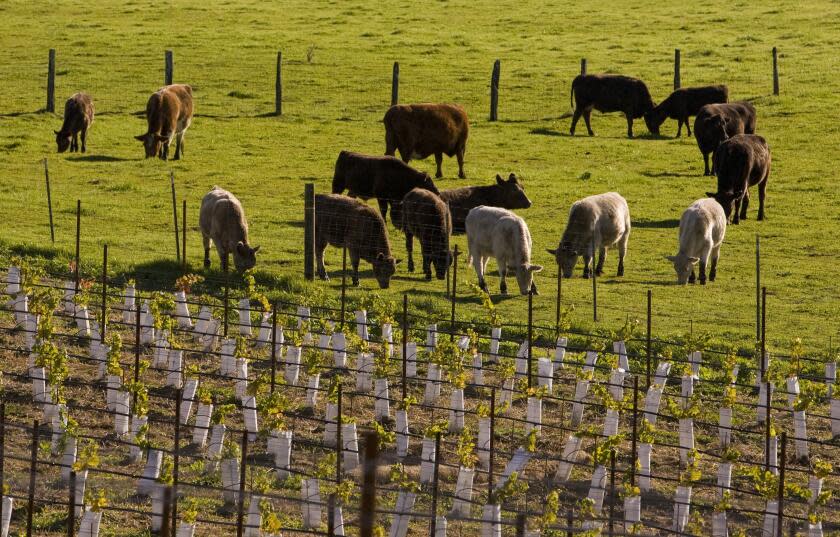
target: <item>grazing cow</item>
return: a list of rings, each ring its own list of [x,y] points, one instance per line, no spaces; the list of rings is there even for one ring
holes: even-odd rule
[[[633,138],[633,120],[641,118],[655,106],[653,102],[647,86],[641,80],[621,75],[594,74],[590,75],[578,75],[571,84],[571,98],[572,104],[575,108],[570,130],[570,134],[574,136],[577,122],[583,115],[589,135],[594,136],[590,123],[590,116],[593,108],[601,112],[622,112],[626,116],[628,137]]]
[[[722,206],[727,218],[732,214],[732,223],[738,225],[739,219],[746,219],[749,202],[749,187],[757,185],[759,192],[759,203],[758,220],[764,220],[765,197],[771,164],[770,151],[765,139],[761,136],[752,134],[740,134],[727,139],[714,152],[714,166],[717,177],[717,193],[706,193],[717,200]]]
[[[412,168],[407,164],[391,156],[370,156],[347,151],[341,151],[336,162],[332,188],[332,193],[340,195],[346,188],[350,197],[359,197],[366,200],[372,197],[377,198],[382,217],[386,221],[389,202],[394,208],[412,188],[422,188],[439,195],[439,192],[430,176]],[[392,211],[392,221],[396,218]]]
[[[464,154],[469,130],[469,122],[466,112],[461,106],[454,104],[411,104],[391,106],[383,118],[386,134],[386,155],[393,156],[398,149],[403,161],[407,163],[412,159],[424,159],[431,155],[436,157],[436,179],[443,176],[441,169],[443,154],[457,157],[459,169],[459,178],[465,178],[463,167]]]
[[[495,184],[483,186],[472,186],[446,190],[442,191],[440,195],[443,202],[448,204],[452,219],[453,234],[463,234],[466,230],[465,223],[467,215],[471,209],[480,205],[499,207],[507,209],[525,209],[530,208],[531,204],[515,174],[511,173],[506,181],[497,173]]]
[[[490,257],[496,258],[500,277],[500,290],[502,294],[507,294],[506,276],[509,270],[514,270],[521,294],[526,295],[529,291],[538,294],[536,285],[533,281],[533,274],[542,270],[542,266],[530,264],[532,241],[528,226],[522,218],[506,209],[494,207],[479,206],[470,210],[466,219],[466,229],[469,253],[469,260],[475,268],[481,289],[487,292],[487,286],[483,275]]]
[[[674,256],[665,256],[668,260],[672,262],[676,271],[679,284],[695,283],[694,265],[699,262],[700,283],[705,286],[706,280],[706,267],[711,255],[711,265],[709,273],[709,281],[714,281],[716,277],[716,271],[720,248],[724,238],[727,218],[721,205],[714,198],[704,198],[696,201],[684,211],[680,219],[679,234],[679,252]]]
[[[432,280],[431,265],[434,264],[436,277],[440,280],[444,279],[452,258],[449,249],[449,243],[452,230],[451,218],[447,208],[438,195],[423,189],[415,188],[404,197],[401,204],[402,208],[402,228],[406,235],[406,248],[408,252],[408,272],[414,272],[413,249],[413,235],[418,237],[421,247],[424,274],[426,280]]]
[[[756,110],[749,102],[736,102],[734,103],[709,104],[702,107],[695,118],[694,125],[694,135],[704,160],[705,167],[704,176],[712,175],[712,170],[709,165],[709,155],[713,153],[721,142],[737,134],[754,134],[756,126]]]
[[[688,117],[697,115],[702,107],[708,104],[728,103],[728,88],[724,85],[709,86],[682,88],[677,89],[668,97],[645,115],[645,122],[651,132],[658,135],[661,124],[668,118],[678,120],[677,139],[681,136],[682,125],[685,124],[688,136],[692,135]]]
[[[352,282],[355,287],[359,285],[358,270],[360,258],[370,262],[380,288],[387,289],[392,275],[394,274],[398,263],[392,255],[388,236],[383,218],[372,208],[357,199],[337,194],[315,195],[315,252],[319,277],[324,280],[328,279],[323,260],[324,252],[328,244],[337,247],[346,247],[350,255],[352,270]]]
[[[211,263],[209,253],[211,239],[221,259],[223,271],[228,269],[228,255],[233,254],[235,268],[241,272],[254,267],[256,263],[256,254],[260,247],[250,248],[248,240],[248,226],[244,211],[240,202],[233,194],[215,185],[212,190],[206,194],[202,200],[199,222],[204,244],[204,266],[209,267]]]
[[[90,96],[81,92],[73,95],[66,101],[65,106],[63,123],[60,131],[55,131],[58,153],[63,153],[69,148],[71,152],[79,151],[78,137],[81,133],[81,152],[86,153],[86,139],[87,131],[94,119],[94,106]]]
[[[571,277],[579,255],[584,257],[583,278],[589,278],[591,271],[591,264],[596,247],[600,252],[595,274],[601,276],[607,248],[617,245],[619,256],[617,276],[624,276],[624,260],[631,228],[629,209],[626,200],[615,191],[584,198],[575,202],[570,209],[568,222],[561,240],[557,248],[547,250],[554,256],[565,278]]]
[[[193,106],[192,89],[189,85],[181,84],[173,84],[162,88],[152,95],[147,102],[146,113],[148,128],[146,133],[135,137],[144,144],[146,158],[157,156],[163,160],[167,160],[169,148],[172,139],[176,138],[176,149],[173,160],[178,160],[183,154],[183,141],[184,133],[190,125],[193,115]]]

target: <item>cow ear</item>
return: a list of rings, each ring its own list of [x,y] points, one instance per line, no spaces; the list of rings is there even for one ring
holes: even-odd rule
[[[247,249],[245,245],[242,241],[239,241],[236,245],[236,251],[241,255],[246,255],[247,253]]]
[[[510,173],[508,180],[508,182],[513,183],[517,183],[518,181],[516,176],[514,173]]]
[[[385,257],[383,253],[381,252],[377,254],[376,259],[377,261],[381,261],[385,259]]]
[[[710,198],[714,198],[716,197],[716,193],[710,192],[706,192],[706,196]]]
[[[529,272],[535,273],[543,270],[543,267],[540,265],[530,265],[528,268]]]
[[[394,262],[395,265],[397,265],[401,264],[402,260],[400,259],[395,259]]]
[[[666,255],[665,258],[666,259],[671,262],[676,262],[677,257],[675,256]]]
[[[497,173],[496,178],[497,184],[501,185],[502,183],[503,185],[504,181],[500,175],[498,174]]]
[[[156,141],[163,142],[167,140],[168,140],[168,138],[160,135],[159,134],[155,134],[154,136]]]
[[[552,255],[555,256],[557,255],[558,250],[556,249],[547,249],[547,252]]]
[[[143,142],[145,142],[146,136],[147,135],[140,135],[133,137],[137,140]]]
[[[688,259],[691,264],[695,264],[699,262],[699,258],[697,257],[689,257]]]
[[[260,249],[260,247],[259,245],[255,247],[254,247],[252,251],[255,255]]]
[[[60,131],[54,130],[54,133],[57,135],[61,134],[60,133]]]

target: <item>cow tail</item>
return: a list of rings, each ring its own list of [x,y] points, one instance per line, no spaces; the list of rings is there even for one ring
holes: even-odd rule
[[[578,80],[577,76],[573,81],[571,85],[570,96],[570,106],[573,110],[575,108],[574,101],[574,93],[575,85]]]

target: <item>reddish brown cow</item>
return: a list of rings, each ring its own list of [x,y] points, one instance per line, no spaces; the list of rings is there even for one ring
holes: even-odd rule
[[[766,189],[771,165],[771,155],[767,142],[762,136],[751,134],[737,134],[722,142],[716,149],[714,155],[714,166],[718,184],[716,193],[707,193],[708,197],[713,197],[721,204],[728,219],[732,214],[732,223],[737,225],[741,219],[746,219],[749,202],[749,187],[757,185],[759,197],[758,221],[764,219]]]
[[[181,84],[173,84],[160,89],[149,98],[146,110],[148,129],[146,133],[135,137],[144,144],[146,158],[157,156],[163,160],[167,160],[169,147],[172,139],[176,137],[176,148],[173,160],[179,160],[183,153],[183,141],[184,133],[190,125],[193,115],[193,107],[192,90],[189,85]]]
[[[406,163],[413,159],[424,159],[431,155],[435,156],[437,168],[436,179],[443,176],[441,169],[443,154],[457,157],[459,169],[459,178],[465,178],[463,163],[465,148],[469,130],[469,122],[466,112],[461,106],[454,104],[412,104],[408,105],[395,105],[389,108],[383,119],[386,133],[386,155],[393,156],[398,149],[402,160]]]
[[[78,137],[81,133],[81,153],[86,152],[86,137],[87,131],[94,119],[94,108],[93,103],[89,95],[80,92],[73,95],[66,101],[62,129],[55,132],[58,153],[63,153],[69,148],[71,152],[79,151]]]

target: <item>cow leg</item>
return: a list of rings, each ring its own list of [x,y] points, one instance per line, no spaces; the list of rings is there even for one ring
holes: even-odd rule
[[[690,123],[689,122],[690,116],[686,115],[683,120],[686,126],[687,132],[687,136],[691,136],[692,134],[690,127]]]
[[[320,242],[316,240],[315,248],[315,252],[317,271],[318,276],[322,280],[329,280],[328,276],[325,269],[324,258],[324,254],[327,244],[326,242]]]
[[[384,199],[379,198],[377,199],[381,215],[382,215],[383,221],[387,222],[388,202],[388,201]]]
[[[633,138],[633,119],[632,114],[628,113],[625,113],[627,121],[628,129],[627,134],[628,132],[628,138]]]
[[[432,281],[432,269],[431,271],[432,260],[431,256],[426,253],[427,249],[422,247],[421,243],[422,257],[423,268],[424,276],[426,281]]]
[[[443,177],[442,170],[442,163],[443,157],[442,153],[435,153],[436,170],[436,174],[435,177],[437,178],[441,178]]]
[[[617,276],[620,277],[624,276],[624,260],[626,253],[629,236],[629,231],[627,231],[622,237],[619,241],[618,246],[618,250],[619,260]]]
[[[757,219],[760,221],[764,220],[765,197],[766,193],[767,179],[766,177],[758,186],[759,202],[759,208],[758,215]]]
[[[574,137],[576,125],[580,118],[582,114],[579,108],[576,108],[573,113],[573,117],[570,129],[570,135]]]
[[[183,133],[176,135],[176,147],[175,154],[173,158],[173,160],[178,160],[181,158],[182,154],[182,145]]]
[[[86,135],[87,129],[86,127],[82,129],[81,134],[81,152],[84,153],[86,152]]]
[[[591,127],[591,116],[592,108],[590,107],[585,110],[583,114],[584,119],[587,129],[589,136],[594,136],[595,134]]]
[[[456,153],[457,163],[458,161],[459,172],[458,176],[462,179],[466,178],[463,168],[465,148],[464,146],[461,146]]]
[[[415,268],[413,257],[413,235],[406,230],[405,233],[405,243],[408,256],[408,262],[407,267],[409,272],[412,273],[414,272]]]
[[[77,152],[78,150],[78,132],[74,132],[72,136],[72,140],[70,150],[72,152]]]
[[[386,146],[385,155],[394,156],[397,149],[397,144],[394,136],[386,130]]]
[[[587,279],[590,277],[591,269],[591,263],[594,256],[588,250],[583,256],[583,265],[584,263],[583,272],[583,278]]]
[[[747,190],[744,194],[741,207],[740,214],[740,220],[747,220],[747,211],[749,204],[749,191]]]
[[[478,255],[471,252],[471,256],[473,261],[473,265],[479,282],[479,286],[484,292],[488,292],[484,275],[485,259]]]
[[[210,237],[202,233],[202,237],[204,249],[204,267],[209,268],[211,264],[210,257]]]
[[[706,254],[706,257],[702,257],[699,262],[699,278],[701,286],[706,284],[706,269],[708,257],[708,254]]]
[[[682,118],[678,118],[678,130],[676,136],[676,138],[680,138],[681,136],[681,132],[683,120]]]
[[[709,281],[714,282],[716,278],[716,272],[719,255],[720,246],[719,245],[711,250],[711,265],[709,273]]]
[[[359,281],[358,270],[360,259],[358,252],[354,249],[350,249],[349,253],[350,253],[352,272],[352,284],[355,288],[359,286]]]
[[[704,163],[705,167],[704,172],[704,176],[710,176],[711,174],[710,168],[709,165],[709,153],[704,152],[703,155]]]
[[[744,198],[742,196],[734,201],[733,213],[732,218],[732,225],[738,225],[740,221],[740,209]]]
[[[506,260],[498,260],[498,269],[500,277],[500,291],[502,295],[507,295],[507,286],[506,281],[507,269]]]
[[[603,267],[606,255],[606,247],[602,246],[599,250],[599,256],[597,266],[595,272],[596,276],[601,276],[603,272]]]

